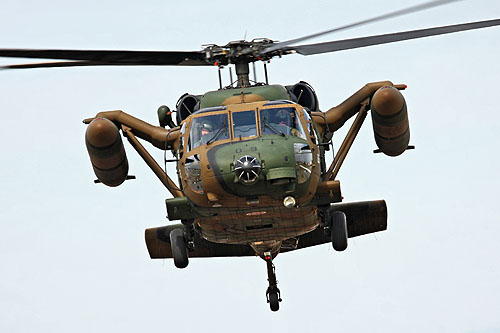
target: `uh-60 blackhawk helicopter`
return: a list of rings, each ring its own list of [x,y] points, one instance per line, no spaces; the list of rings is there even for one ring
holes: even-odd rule
[[[88,125],[85,138],[90,159],[98,182],[115,187],[134,176],[128,176],[128,164],[120,131],[174,197],[165,200],[169,219],[180,223],[145,230],[145,236],[150,258],[172,258],[177,268],[186,268],[189,257],[260,256],[267,264],[269,286],[265,294],[272,311],[278,311],[281,298],[276,279],[273,259],[280,253],[331,242],[335,250],[342,251],[347,248],[349,238],[385,230],[387,226],[387,209],[384,200],[364,202],[343,203],[337,174],[370,109],[377,150],[389,156],[398,156],[409,148],[410,131],[405,100],[400,92],[407,86],[387,81],[368,83],[339,105],[322,112],[313,88],[303,81],[289,86],[268,83],[266,63],[272,58],[295,53],[311,55],[500,25],[499,19],[297,46],[292,45],[314,37],[450,2],[434,1],[324,32],[280,43],[267,39],[231,42],[224,46],[209,45],[200,51],[128,51],[0,49],[0,57],[56,59],[63,61],[2,66],[3,69],[84,66],[143,65],[218,66],[220,89],[200,95],[183,95],[177,102],[175,124],[170,110],[164,105],[158,109],[160,126],[154,126],[118,110],[101,112],[83,122]],[[170,151],[177,166],[178,186],[144,148],[138,138],[149,142],[161,150]],[[352,125],[329,166],[325,162],[326,151],[332,150],[332,135],[355,115]],[[266,75],[265,83],[251,82],[249,65],[259,61],[263,62]],[[235,67],[236,80],[226,87],[222,87],[221,68]]]

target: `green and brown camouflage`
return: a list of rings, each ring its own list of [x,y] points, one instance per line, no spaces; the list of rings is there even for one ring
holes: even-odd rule
[[[174,197],[166,200],[169,220],[180,220],[180,224],[147,229],[145,234],[146,242],[151,258],[173,258],[177,268],[186,268],[189,257],[240,256],[257,255],[266,260],[269,286],[265,294],[272,311],[277,311],[281,300],[272,259],[280,253],[330,242],[336,251],[347,249],[348,238],[384,230],[387,226],[387,209],[384,200],[343,204],[337,175],[368,113],[372,110],[372,124],[378,151],[390,156],[398,156],[408,149],[410,134],[406,102],[400,91],[407,87],[386,81],[367,84],[339,105],[322,112],[315,92],[311,86],[302,81],[292,86],[269,85],[266,65],[273,58],[291,54],[312,55],[500,25],[498,19],[311,44],[296,45],[300,42],[343,29],[402,15],[441,5],[450,1],[432,1],[345,26],[278,43],[268,38],[233,41],[223,46],[209,44],[197,51],[135,51],[89,50],[0,49],[0,56],[7,57],[54,59],[59,61],[2,66],[1,69],[111,65],[218,66],[220,90],[198,95],[183,94],[176,104],[177,128],[173,120],[171,111],[165,106],[158,108],[159,126],[154,126],[120,111],[103,112],[83,122],[89,125],[85,137],[90,159],[99,182],[109,186],[118,186],[128,179],[128,163],[119,130]],[[178,186],[144,147],[138,139],[146,140],[161,150],[172,152],[177,163]],[[348,120],[355,117],[330,166],[326,167],[325,151],[333,148],[332,137]],[[266,83],[251,83],[249,64],[263,61]],[[237,78],[235,86],[222,87],[221,68],[234,65]]]
[[[291,100],[290,94],[284,86],[278,85],[260,85],[262,86],[245,87],[233,89],[228,89],[212,91],[206,93],[200,97],[200,108],[204,108],[225,105],[250,103],[254,102],[263,101]]]
[[[298,98],[293,92],[294,86],[268,85],[217,90],[196,97],[202,107],[183,120],[180,126],[169,130],[148,124],[121,111],[100,112],[96,117],[108,119],[122,129],[133,146],[175,197],[165,200],[170,221],[177,220],[193,227],[204,239],[216,243],[239,244],[256,244],[260,242],[272,242],[274,250],[279,249],[278,244],[287,240],[313,231],[324,222],[321,211],[342,200],[339,181],[335,180],[334,163],[337,171],[346,154],[362,122],[356,120],[339,150],[330,168],[326,170],[325,155],[325,144],[334,132],[353,116],[366,114],[370,107],[376,105],[379,116],[373,118],[374,128],[379,136],[394,138],[395,128],[407,128],[406,112],[406,105],[398,89],[404,89],[403,85],[396,86],[388,81],[367,84],[347,100],[323,113],[291,100]],[[180,188],[178,187],[145,150],[135,136],[150,142],[159,148],[170,149],[178,159],[177,167]],[[284,110],[296,118],[295,128],[285,133],[278,131],[281,125],[275,124],[271,126],[266,119],[278,114]],[[203,121],[211,121],[210,128],[215,126],[226,129],[211,140],[202,142],[199,132]],[[238,134],[236,128],[237,119],[250,115],[252,122],[252,135]],[[380,148],[394,155],[394,151],[401,153],[401,141],[385,140]],[[253,179],[246,179],[238,169],[244,162],[256,164],[248,167],[246,177],[254,173]],[[294,205],[290,209],[284,206],[284,198],[293,198]],[[212,122],[222,118],[222,124]],[[309,105],[318,105],[309,99]],[[313,91],[309,96],[316,97]],[[92,118],[85,121],[89,124]]]

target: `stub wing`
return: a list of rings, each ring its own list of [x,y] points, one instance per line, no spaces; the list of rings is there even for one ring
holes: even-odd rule
[[[196,244],[194,251],[189,251],[189,257],[230,257],[255,256],[254,250],[248,245],[223,244],[210,242],[200,237],[199,233],[195,233],[194,243]],[[178,228],[183,228],[183,224],[177,224],[162,227],[146,229],[145,234],[146,243],[151,259],[168,258],[172,258],[172,255],[169,235],[171,230]]]
[[[350,238],[385,230],[387,229],[387,208],[384,200],[333,204],[329,210],[331,212],[339,210],[344,212],[347,218],[348,232],[349,239]],[[254,256],[256,255],[253,249],[248,245],[223,244],[210,242],[200,237],[199,233],[195,233],[195,249],[189,252],[189,258],[200,257],[231,257]],[[145,233],[146,243],[151,259],[167,258],[172,258],[172,254],[169,235],[171,230],[178,228],[183,228],[183,224],[178,224],[161,227],[147,229]],[[287,252],[299,249],[332,242],[330,237],[321,226],[311,232],[283,242],[280,252]]]
[[[384,200],[347,203],[332,204],[328,212],[341,211],[345,213],[347,218],[348,236],[350,238],[386,230],[387,228],[387,208]],[[327,243],[331,243],[331,237],[325,231],[321,226],[306,234],[297,237],[296,248],[292,247],[286,247],[282,246],[281,253],[292,251],[298,249],[304,248]],[[291,242],[283,242],[286,244]]]

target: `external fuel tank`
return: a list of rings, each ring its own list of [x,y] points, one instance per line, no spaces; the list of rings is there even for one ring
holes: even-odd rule
[[[86,145],[95,174],[99,181],[108,186],[114,187],[120,185],[126,180],[129,168],[123,143],[118,129],[114,123],[107,119],[103,118],[96,118],[88,125],[85,136]]]
[[[396,88],[389,86],[385,86],[378,89],[374,94],[371,101],[372,121],[375,139],[378,148],[385,154],[389,156],[397,156],[401,154],[407,149],[410,138],[410,133],[406,102],[402,94]]]

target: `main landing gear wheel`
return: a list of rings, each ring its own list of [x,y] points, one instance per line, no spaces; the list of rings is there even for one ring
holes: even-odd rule
[[[272,262],[272,256],[270,252],[264,252],[264,259],[266,262],[267,266],[268,278],[269,286],[266,292],[267,301],[270,305],[270,309],[274,312],[279,310],[279,304],[282,300],[280,296],[280,291],[277,286],[277,283],[274,264]]]
[[[279,310],[279,300],[280,302],[279,296],[277,292],[272,292],[268,294],[268,302],[270,303],[270,307],[273,312],[274,310],[274,312]]]
[[[347,221],[345,213],[340,211],[336,211],[331,214],[330,218],[331,238],[332,243],[333,247],[336,251],[343,251],[347,248],[348,244],[348,236]]]
[[[170,241],[172,254],[174,261],[175,266],[178,268],[183,268],[187,267],[188,263],[189,263],[187,251],[186,243],[184,235],[184,231],[181,229],[173,229],[170,233],[169,238],[170,236]]]

